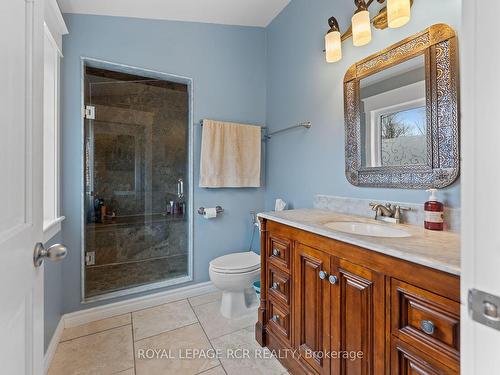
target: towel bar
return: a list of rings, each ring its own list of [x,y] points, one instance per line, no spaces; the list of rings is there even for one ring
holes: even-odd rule
[[[271,137],[280,133],[297,128],[303,127],[307,129],[309,129],[312,127],[312,123],[309,121],[305,121],[307,122],[302,122],[292,126],[285,128],[269,133],[267,133],[268,129],[267,127],[261,127],[261,130],[263,130],[266,132],[263,137],[265,138],[262,140],[267,140],[271,139]],[[200,126],[203,126],[203,120],[200,121]]]

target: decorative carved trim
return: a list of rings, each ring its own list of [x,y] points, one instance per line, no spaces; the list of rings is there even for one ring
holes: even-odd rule
[[[361,77],[373,74],[379,71],[400,63],[403,61],[408,59],[421,53],[424,49],[428,48],[430,41],[429,35],[427,32],[409,40],[405,43],[388,50],[384,54],[379,54],[363,62],[356,65],[356,73],[357,77]]]
[[[456,35],[452,28],[444,24],[436,24],[424,30],[354,64],[349,68],[344,77],[345,143],[345,172],[347,180],[353,185],[360,186],[424,189],[422,188],[443,188],[453,183],[458,178],[460,158],[459,149],[458,68]],[[427,165],[414,165],[366,168],[362,166],[361,153],[360,114],[360,79],[403,62],[421,54],[425,54],[426,86],[426,106],[428,137]]]

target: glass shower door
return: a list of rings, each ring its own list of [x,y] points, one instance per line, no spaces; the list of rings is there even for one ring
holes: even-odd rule
[[[84,295],[87,300],[109,294],[118,295],[182,281],[189,275],[189,248],[188,243],[189,225],[187,184],[188,179],[188,141],[189,105],[187,85],[85,64],[85,71],[85,166],[84,175],[85,205],[84,230]]]

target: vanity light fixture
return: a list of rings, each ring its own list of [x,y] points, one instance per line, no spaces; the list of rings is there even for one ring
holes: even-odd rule
[[[329,64],[340,60],[342,56],[341,43],[352,36],[354,46],[361,46],[365,45],[371,41],[371,25],[380,30],[387,28],[396,28],[405,25],[410,19],[410,9],[413,4],[413,0],[376,0],[379,4],[386,4],[375,17],[370,19],[369,8],[375,0],[353,0],[357,9],[351,19],[351,26],[345,33],[341,35],[339,25],[335,17],[330,17],[328,20],[329,29],[325,36],[325,48],[326,60]]]
[[[410,12],[411,4],[410,0],[387,0],[387,14],[388,26],[391,28],[397,28],[402,26],[406,24],[410,19]]]
[[[328,63],[338,62],[342,57],[341,42],[341,36],[339,26],[337,21],[335,17],[330,17],[328,22],[330,29],[325,36],[325,45],[326,59]]]
[[[370,15],[368,9],[364,0],[357,0],[357,9],[353,16],[351,20],[352,28],[353,46],[362,46],[369,43],[371,40],[371,24]]]

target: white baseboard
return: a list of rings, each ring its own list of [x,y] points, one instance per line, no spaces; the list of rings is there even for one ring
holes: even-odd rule
[[[70,313],[64,315],[64,327],[67,328],[76,326],[94,321],[143,309],[191,297],[198,295],[212,292],[217,290],[211,282],[203,282],[149,295],[138,297],[78,311]]]
[[[58,344],[61,338],[64,328],[64,316],[62,316],[54,332],[44,356],[44,374],[47,374],[49,367],[56,352]]]
[[[45,361],[44,365],[46,374],[54,356],[64,328],[74,327],[80,325],[122,314],[129,313],[138,310],[156,306],[192,297],[199,295],[217,291],[211,282],[203,282],[149,295],[133,298],[96,307],[65,314],[61,318],[51,340],[48,348],[45,354]]]

